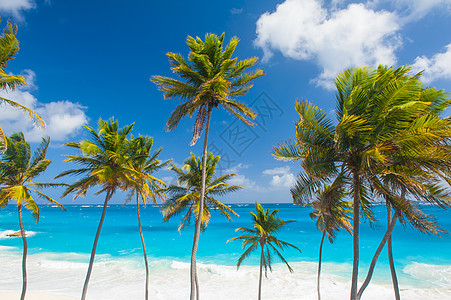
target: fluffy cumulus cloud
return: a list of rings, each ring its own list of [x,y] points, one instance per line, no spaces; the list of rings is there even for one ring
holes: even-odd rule
[[[227,181],[228,184],[242,186],[245,190],[246,191],[261,192],[265,192],[266,190],[265,188],[261,186],[255,181],[249,178],[242,174],[237,174],[231,178]]]
[[[0,115],[1,125],[6,134],[10,134],[17,131],[23,131],[28,141],[39,141],[43,135],[49,135],[53,141],[64,141],[76,134],[81,127],[88,122],[88,118],[85,113],[86,108],[77,103],[66,100],[43,103],[39,101],[32,93],[37,88],[34,84],[35,73],[30,70],[25,70],[24,73],[28,86],[19,88],[10,92],[1,91],[0,96],[17,102],[33,110],[39,114],[46,124],[45,129],[36,128],[25,113],[6,105],[0,106]]]
[[[437,79],[451,79],[451,44],[448,44],[445,48],[445,52],[438,53],[430,58],[423,56],[415,58],[415,62],[412,66],[413,70],[417,72],[424,70],[423,76],[421,78],[422,81],[427,84]]]
[[[23,11],[29,10],[35,8],[36,4],[34,0],[0,0],[0,11],[1,13],[11,15],[18,19],[22,19],[22,15]]]
[[[294,174],[290,172],[290,167],[286,166],[287,167],[276,167],[278,168],[264,170],[263,173],[265,175],[271,175],[272,177],[271,181],[270,182],[270,186],[276,189],[284,189],[292,187],[294,184],[296,179]]]
[[[321,0],[287,0],[277,6],[276,11],[263,14],[257,22],[257,38],[254,43],[264,50],[264,61],[270,59],[274,51],[280,51],[284,56],[300,60],[314,60],[322,70],[321,74],[314,80],[317,84],[332,89],[332,80],[337,73],[350,66],[384,64],[394,64],[396,60],[395,52],[401,45],[399,33],[400,26],[396,13],[382,10],[377,11],[369,8],[365,5],[353,3],[344,8],[340,8],[341,1],[334,1],[330,8],[326,8]]]
[[[234,173],[235,175],[228,180],[227,183],[231,185],[236,185],[241,186],[246,190],[248,190],[256,192],[262,192],[266,190],[258,184],[257,183],[257,182],[249,178],[244,175],[239,173],[241,170],[250,168],[249,167],[249,165],[245,165],[245,164],[240,163],[236,165],[229,168],[225,170],[225,173]]]

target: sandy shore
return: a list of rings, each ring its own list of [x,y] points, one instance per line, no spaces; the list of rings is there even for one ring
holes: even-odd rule
[[[74,300],[79,298],[77,298],[59,294],[48,293],[42,292],[27,292],[26,295],[25,299],[28,300]],[[5,300],[15,300],[20,299],[20,292],[8,292],[0,291],[0,299]]]

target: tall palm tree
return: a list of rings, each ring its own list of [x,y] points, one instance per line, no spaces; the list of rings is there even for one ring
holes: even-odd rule
[[[379,174],[393,163],[393,159],[409,144],[419,144],[418,140],[412,139],[413,135],[403,138],[403,133],[407,130],[428,132],[431,120],[427,118],[428,113],[449,106],[449,101],[444,101],[442,92],[428,90],[422,95],[423,88],[419,78],[420,74],[408,75],[410,68],[400,67],[396,69],[380,66],[376,69],[367,67],[348,69],[338,75],[335,81],[337,92],[337,107],[336,111],[338,123],[335,127],[323,111],[308,101],[296,102],[296,109],[301,119],[296,123],[296,141],[284,143],[276,147],[273,154],[279,159],[288,160],[301,160],[303,168],[309,176],[308,183],[298,179],[295,188],[305,190],[305,196],[311,195],[325,182],[340,173],[349,178],[353,199],[353,267],[350,300],[358,299],[357,287],[359,256],[359,227],[360,207],[371,218],[371,212],[368,206],[370,193],[377,186],[379,193],[389,193],[380,186],[376,185]],[[422,220],[421,214],[415,214],[411,207],[391,193],[390,198],[399,202],[398,209],[418,222]],[[448,139],[436,138],[430,133],[429,138],[431,144],[437,143],[448,144]],[[444,204],[440,199],[429,197],[431,202]],[[449,125],[445,125],[444,134],[449,133]],[[433,185],[432,190],[439,192],[437,185]],[[449,119],[443,121],[449,124]]]
[[[246,258],[260,246],[260,260],[259,275],[258,296],[258,300],[262,299],[261,298],[262,274],[263,266],[265,270],[265,275],[267,278],[267,271],[268,267],[272,272],[271,260],[272,262],[271,253],[275,253],[286,265],[289,271],[293,273],[293,270],[286,260],[282,255],[278,249],[283,250],[288,247],[292,247],[300,252],[302,251],[294,245],[276,238],[275,235],[286,223],[294,222],[293,220],[285,221],[277,216],[278,208],[270,213],[268,208],[266,212],[261,205],[256,201],[256,213],[251,212],[253,223],[253,228],[248,228],[242,227],[235,229],[244,233],[243,235],[229,239],[228,242],[235,240],[242,240],[242,248],[248,247],[238,260],[237,265],[238,269],[245,258]]]
[[[190,157],[185,160],[181,169],[172,164],[170,168],[177,174],[177,185],[171,185],[164,190],[168,196],[161,209],[165,222],[174,216],[179,214],[186,210],[186,212],[179,226],[179,230],[183,229],[190,223],[193,213],[197,222],[201,223],[204,230],[210,221],[211,215],[209,205],[216,209],[230,221],[233,215],[238,216],[238,214],[226,205],[214,198],[225,195],[243,188],[240,186],[230,185],[226,182],[236,174],[227,174],[217,177],[215,176],[217,165],[221,156],[214,156],[210,151],[206,159],[205,196],[205,200],[208,205],[204,205],[202,215],[200,212],[200,205],[202,182],[202,171],[201,158],[195,156],[192,152]],[[201,222],[197,220],[202,217]]]
[[[394,263],[391,242],[391,233],[398,219],[404,227],[408,223],[413,227],[424,233],[439,235],[444,232],[431,216],[426,214],[416,205],[414,200],[421,200],[444,208],[449,206],[449,191],[441,185],[441,181],[450,182],[450,165],[451,159],[448,141],[451,133],[450,128],[450,118],[442,118],[441,115],[451,102],[451,99],[447,99],[444,91],[437,91],[432,88],[421,89],[418,98],[428,100],[432,105],[421,115],[400,135],[401,146],[396,156],[391,157],[392,162],[390,166],[377,171],[380,175],[372,178],[374,189],[384,199],[387,207],[387,230],[376,251],[372,261],[366,278],[359,291],[360,297],[371,279],[375,264],[382,249],[387,241],[388,257],[395,295],[395,299],[400,299],[400,295]],[[392,207],[395,213],[391,219]],[[434,94],[433,98],[428,96]],[[403,210],[402,207],[409,207]]]
[[[6,73],[5,69],[8,63],[19,51],[19,42],[16,37],[17,31],[17,27],[8,21],[0,37],[0,90],[9,91],[9,90],[13,91],[16,87],[26,84],[23,76],[14,75]],[[7,104],[28,114],[31,120],[39,127],[44,127],[45,124],[41,117],[35,112],[19,103],[3,97],[0,97],[0,104]],[[1,126],[0,128],[0,153],[6,152],[7,140]]]
[[[153,138],[149,137],[140,136],[136,138],[132,136],[129,141],[127,153],[130,157],[129,162],[130,168],[132,169],[131,181],[127,183],[130,186],[126,189],[130,190],[127,203],[136,197],[138,225],[139,232],[143,248],[143,252],[146,270],[145,293],[145,299],[147,300],[149,295],[149,268],[145,243],[142,231],[140,211],[140,197],[145,208],[150,197],[154,204],[157,204],[157,199],[163,200],[166,198],[162,188],[166,187],[165,182],[155,177],[153,173],[167,165],[171,161],[161,162],[158,158],[163,148],[158,149],[152,154]]]
[[[320,285],[320,281],[322,257],[322,251],[324,239],[327,234],[330,243],[334,243],[333,242],[339,229],[342,228],[352,234],[352,226],[349,221],[351,218],[348,214],[352,213],[352,205],[349,201],[344,201],[345,194],[343,190],[343,177],[339,176],[331,185],[326,185],[321,189],[317,191],[315,199],[307,204],[314,209],[309,218],[316,221],[317,229],[322,232],[322,235],[319,250],[318,268],[317,277],[317,288],[318,300],[321,300]],[[293,194],[294,199],[298,198],[297,195]]]
[[[25,299],[27,284],[27,269],[26,265],[27,255],[27,246],[26,233],[24,229],[22,217],[22,208],[23,206],[31,211],[36,223],[39,221],[39,208],[35,201],[35,196],[58,206],[65,210],[64,206],[42,192],[39,189],[46,187],[53,187],[63,185],[58,183],[49,183],[35,182],[35,178],[43,173],[51,162],[50,160],[46,159],[46,154],[50,139],[44,137],[41,144],[32,156],[30,144],[26,142],[23,133],[19,132],[11,135],[7,140],[7,151],[1,156],[0,163],[0,192],[0,207],[5,208],[10,200],[16,201],[18,208],[18,213],[21,235],[23,242],[22,275],[23,285],[22,284],[21,300]]]
[[[126,150],[128,150],[127,137],[133,128],[133,124],[119,128],[118,121],[113,118],[107,121],[100,119],[98,123],[98,132],[91,127],[85,126],[90,136],[90,140],[84,140],[80,142],[70,142],[65,145],[77,149],[80,153],[76,155],[66,155],[65,162],[72,162],[82,167],[61,172],[56,178],[70,175],[83,175],[83,177],[75,182],[69,185],[64,192],[62,197],[74,192],[74,199],[80,196],[86,196],[87,191],[91,188],[97,186],[101,189],[95,193],[97,195],[102,193],[106,193],[102,213],[92,248],[88,269],[81,298],[83,300],[86,298],[88,286],[92,270],[97,245],[107,208],[108,202],[116,191],[125,189],[128,185],[134,174],[128,164],[128,158]]]
[[[151,80],[158,85],[159,90],[164,91],[164,99],[178,99],[183,100],[172,113],[166,124],[167,131],[174,129],[185,116],[196,114],[193,137],[191,141],[191,145],[195,144],[205,128],[203,151],[203,171],[206,166],[208,135],[212,110],[221,106],[240,120],[249,125],[254,125],[248,118],[254,119],[256,115],[251,109],[242,102],[237,101],[238,97],[246,94],[253,85],[252,80],[264,75],[263,71],[259,69],[245,74],[245,70],[255,65],[258,59],[254,57],[240,61],[232,56],[239,41],[238,37],[233,37],[224,49],[224,33],[219,37],[214,34],[206,33],[204,42],[200,37],[194,38],[188,35],[187,44],[190,49],[187,61],[181,54],[169,52],[167,55],[172,66],[172,70],[181,80],[162,76],[153,76]],[[199,299],[199,288],[195,284],[197,276],[196,263],[196,256],[201,228],[201,223],[197,222],[195,229],[191,259],[190,275],[191,283],[190,300]],[[202,176],[202,184],[200,200],[200,216],[199,220],[203,219],[202,215],[204,206],[205,188],[205,172]]]

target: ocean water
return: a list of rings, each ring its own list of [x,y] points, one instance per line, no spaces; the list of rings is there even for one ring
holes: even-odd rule
[[[102,209],[102,205],[68,205],[66,213],[55,207],[45,206],[41,208],[40,221],[36,224],[29,213],[24,214],[25,228],[28,232],[28,244],[29,248],[28,267],[29,291],[44,291],[75,296],[80,295],[88,263],[93,240]],[[250,211],[254,210],[254,204],[230,205],[240,216],[229,222],[217,212],[213,212],[211,221],[207,229],[201,236],[197,255],[202,299],[255,299],[257,290],[259,257],[257,252],[249,257],[237,272],[236,263],[243,250],[239,241],[227,243],[227,239],[237,236],[236,227],[251,227]],[[108,209],[97,250],[96,260],[89,288],[88,299],[96,300],[107,299],[143,299],[145,273],[140,239],[137,226],[136,206],[110,205]],[[451,299],[451,235],[440,237],[425,235],[397,223],[393,235],[394,254],[402,297],[406,299]],[[321,234],[308,216],[310,209],[288,204],[265,204],[264,208],[279,209],[279,214],[283,219],[297,221],[289,224],[278,235],[279,239],[292,243],[301,249],[302,253],[289,249],[284,252],[284,256],[293,268],[295,273],[288,272],[287,267],[275,258],[272,272],[263,281],[263,299],[316,299],[316,273],[319,245]],[[165,224],[157,206],[149,206],[141,211],[143,228],[151,269],[150,291],[152,299],[187,300],[189,292],[189,265],[193,233],[192,225],[180,233],[177,229],[180,219],[176,218]],[[348,299],[352,261],[352,237],[342,230],[333,244],[325,243],[323,251],[322,299]],[[8,237],[7,234],[19,229],[17,209],[13,205],[0,212],[0,291],[20,290],[22,242],[21,238]],[[360,280],[364,279],[370,261],[385,231],[385,206],[376,206],[374,210],[379,221],[372,230],[367,222],[361,225]],[[361,299],[393,299],[386,249],[384,249],[380,256],[371,284]],[[425,211],[435,216],[443,228],[451,232],[451,212],[430,206],[424,206]]]

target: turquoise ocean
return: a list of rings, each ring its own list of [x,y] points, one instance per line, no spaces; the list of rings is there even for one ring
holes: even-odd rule
[[[29,291],[43,291],[76,296],[80,295],[95,233],[102,210],[102,205],[66,205],[67,212],[51,206],[41,206],[39,223],[35,223],[30,213],[26,212],[24,216],[25,227],[28,232],[29,255],[28,260]],[[240,269],[236,271],[236,261],[243,251],[239,241],[226,243],[228,239],[237,236],[236,227],[251,227],[250,211],[254,210],[254,204],[229,205],[240,215],[229,222],[218,212],[213,211],[210,224],[201,237],[197,256],[201,289],[201,299],[256,299],[259,257],[257,252],[249,257]],[[97,250],[96,261],[89,288],[88,299],[143,299],[145,275],[141,243],[137,227],[136,206],[109,205]],[[451,235],[440,237],[422,234],[408,226],[404,227],[398,223],[393,234],[393,246],[401,293],[403,299],[451,299]],[[285,220],[296,220],[279,233],[278,237],[299,247],[303,251],[286,250],[283,254],[295,270],[291,274],[279,260],[273,259],[273,270],[263,282],[263,299],[316,299],[316,273],[319,245],[321,234],[309,216],[310,208],[296,206],[292,204],[265,204],[264,208],[279,209],[279,215]],[[151,271],[150,293],[152,299],[187,299],[189,291],[189,265],[193,234],[193,225],[180,232],[177,229],[180,220],[176,218],[163,224],[160,207],[150,205],[140,210]],[[322,284],[323,299],[347,299],[350,283],[352,259],[352,237],[342,230],[333,244],[324,243]],[[0,291],[19,291],[21,286],[21,269],[22,239],[6,236],[19,229],[17,208],[12,205],[0,212]],[[373,207],[378,221],[372,229],[367,221],[361,224],[360,280],[363,280],[372,257],[385,231],[386,225],[386,209],[383,205]],[[372,281],[362,299],[393,299],[386,249],[384,249],[378,261]],[[426,212],[436,216],[443,229],[451,232],[451,212],[430,206],[422,206]]]

